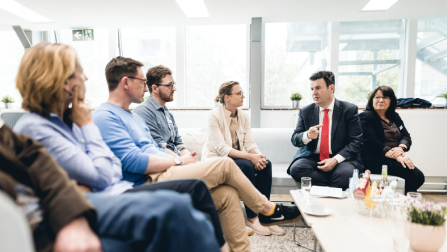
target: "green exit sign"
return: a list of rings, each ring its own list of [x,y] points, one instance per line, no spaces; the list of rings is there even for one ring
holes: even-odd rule
[[[78,30],[72,30],[72,37],[73,41],[93,41],[94,39],[94,34],[93,29],[82,29]]]

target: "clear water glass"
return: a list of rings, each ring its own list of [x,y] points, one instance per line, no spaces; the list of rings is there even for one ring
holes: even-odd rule
[[[311,178],[309,177],[302,177],[301,180],[301,187],[304,191],[303,190],[304,196],[304,197],[307,203],[308,203],[310,196],[311,182]]]
[[[404,204],[401,202],[390,202],[393,206],[392,216],[393,222],[393,243],[394,251],[399,252],[407,252],[409,248],[410,242],[409,237],[409,233],[411,220],[404,210]]]
[[[417,192],[408,192],[407,195],[407,197],[412,198],[415,200],[421,200],[422,198],[422,194]]]

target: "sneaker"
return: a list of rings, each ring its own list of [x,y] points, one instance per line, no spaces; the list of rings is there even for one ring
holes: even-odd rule
[[[253,234],[253,230],[249,227],[246,226],[246,231],[249,237],[250,236]]]
[[[264,226],[269,226],[294,222],[302,218],[302,216],[300,212],[296,206],[284,206],[281,204],[276,204],[276,207],[274,213],[270,216],[266,216],[262,214],[258,214],[260,223]]]
[[[255,233],[262,235],[268,236],[272,234],[272,233],[269,228],[261,225],[259,221],[259,218],[256,218],[254,222],[252,224],[250,221],[246,220],[246,226],[250,227]]]
[[[273,226],[268,226],[269,230],[270,228],[271,233],[275,235],[279,235],[280,236],[285,234],[285,231],[283,229],[276,225],[271,225]]]

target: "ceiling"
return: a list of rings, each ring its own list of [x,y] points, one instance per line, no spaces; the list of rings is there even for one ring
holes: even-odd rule
[[[251,23],[251,17],[262,17],[264,22],[300,22],[323,21],[347,21],[419,18],[447,17],[447,0],[400,0],[387,11],[367,12],[359,11],[365,6],[369,0],[203,0],[210,14],[210,18],[186,18],[182,11],[174,0],[79,0],[75,1],[71,0],[15,0],[18,2],[55,22],[51,23],[35,24],[0,9],[0,30],[12,30],[11,25],[21,25],[24,29],[39,30],[48,30],[82,28],[112,28],[135,27],[165,26],[204,25]]]

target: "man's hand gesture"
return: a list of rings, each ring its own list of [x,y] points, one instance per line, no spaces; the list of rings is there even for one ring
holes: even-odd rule
[[[310,139],[314,139],[318,138],[319,132],[319,127],[320,129],[323,125],[324,124],[320,124],[309,128],[308,132],[307,133],[307,137]]]
[[[332,170],[338,163],[338,161],[334,158],[330,158],[323,160],[317,163],[320,165],[316,167],[319,168],[319,169],[325,171],[323,172],[328,172]]]

